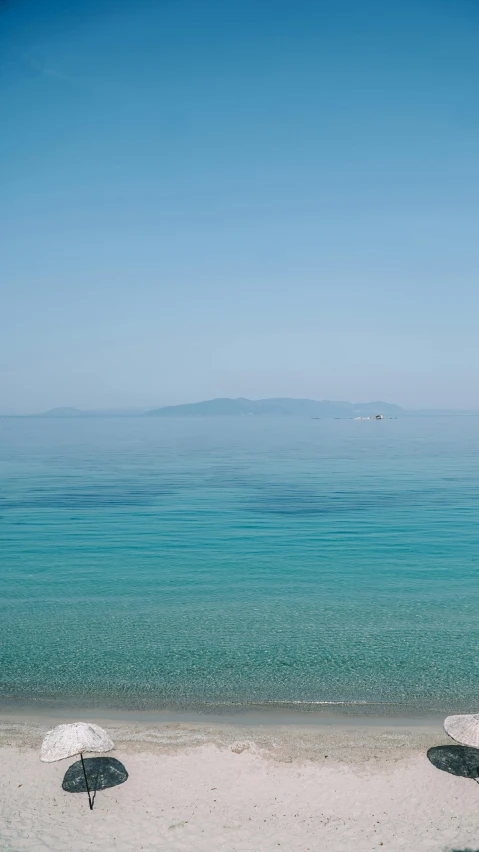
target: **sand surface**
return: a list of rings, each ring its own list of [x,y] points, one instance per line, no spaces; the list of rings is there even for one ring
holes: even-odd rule
[[[195,724],[136,725],[102,721],[117,743],[113,756],[125,763],[130,778],[121,786],[98,792],[93,813],[88,810],[86,794],[69,794],[60,789],[64,773],[74,759],[43,765],[39,759],[40,740],[48,728],[62,720],[4,719],[0,724],[0,850],[40,850],[79,852],[85,850],[212,852],[219,849],[234,852],[293,852],[350,852],[439,850],[443,852],[479,852],[479,786],[475,781],[437,770],[426,757],[428,747],[449,742],[438,726],[294,726],[247,726]]]

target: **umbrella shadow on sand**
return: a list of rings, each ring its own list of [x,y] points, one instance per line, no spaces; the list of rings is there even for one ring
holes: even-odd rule
[[[438,769],[460,777],[470,778],[479,782],[479,749],[460,745],[446,745],[431,747],[427,752],[427,756],[430,762]]]
[[[73,793],[84,793],[89,791],[92,796],[92,808],[97,791],[115,787],[125,782],[128,778],[128,772],[120,761],[111,757],[94,757],[84,759],[76,762],[69,767],[65,774],[62,785],[63,790]]]
[[[427,753],[427,757],[436,768],[454,775],[471,779],[479,782],[479,749],[467,746],[455,745],[445,745],[430,748]],[[473,849],[468,847],[463,849],[455,848],[450,850],[450,852],[479,852],[479,849]]]

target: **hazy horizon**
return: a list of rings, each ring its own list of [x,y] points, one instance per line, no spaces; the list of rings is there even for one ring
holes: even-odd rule
[[[147,0],[87,0],[77,7],[60,0],[3,3],[0,12],[0,107],[5,117],[0,143],[2,263],[0,309],[0,412],[33,414],[60,406],[99,408],[150,408],[218,397],[289,397],[342,400],[387,400],[406,408],[479,409],[479,366],[476,319],[479,308],[478,268],[479,8],[468,0],[340,0],[329,2],[180,1],[153,4]]]

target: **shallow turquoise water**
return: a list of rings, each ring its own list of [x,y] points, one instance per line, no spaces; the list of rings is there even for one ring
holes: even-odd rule
[[[477,709],[479,700],[479,417],[433,417],[372,421],[241,418],[174,420],[141,418],[73,420],[0,419],[0,694],[4,700],[141,708],[226,706],[274,702],[368,702],[417,708]]]

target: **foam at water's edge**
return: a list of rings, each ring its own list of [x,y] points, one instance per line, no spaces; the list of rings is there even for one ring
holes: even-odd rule
[[[2,720],[53,719],[65,719],[115,720],[133,724],[179,724],[235,726],[311,726],[318,727],[331,726],[335,727],[356,726],[362,727],[381,726],[416,726],[441,725],[446,711],[436,707],[418,709],[407,705],[379,704],[367,704],[363,702],[317,702],[313,705],[302,702],[265,702],[253,705],[239,704],[214,704],[197,707],[136,709],[124,707],[51,703],[41,702],[34,704],[12,701],[6,703],[3,699],[0,703],[0,725]]]

